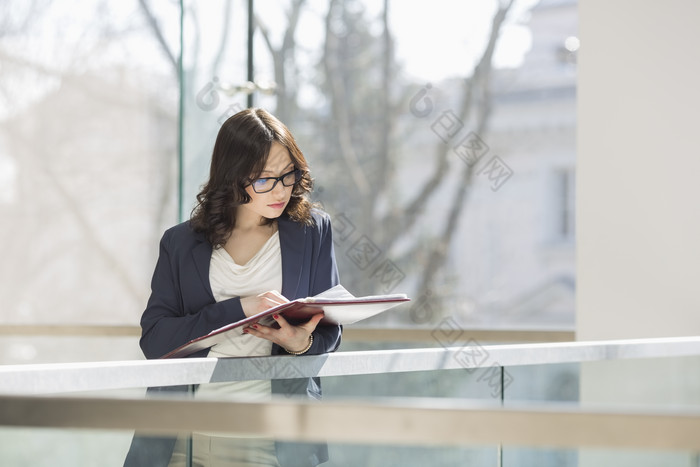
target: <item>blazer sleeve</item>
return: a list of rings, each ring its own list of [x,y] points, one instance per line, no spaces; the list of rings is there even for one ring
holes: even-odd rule
[[[158,358],[192,340],[230,323],[246,318],[238,298],[216,302],[201,285],[191,257],[191,249],[182,246],[171,232],[166,232],[160,242],[159,255],[151,283],[151,295],[141,319],[142,334],[140,346],[147,359]],[[193,357],[207,356],[207,349],[191,355]]]

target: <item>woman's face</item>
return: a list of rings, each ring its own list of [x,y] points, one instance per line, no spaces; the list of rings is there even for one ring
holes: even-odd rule
[[[248,185],[245,189],[251,199],[250,203],[240,205],[237,213],[237,217],[244,216],[250,219],[259,221],[263,218],[273,219],[279,217],[284,211],[290,199],[294,186],[284,186],[281,181],[277,181],[273,190],[263,193],[258,193],[254,190],[252,185]],[[274,141],[271,146],[266,165],[259,178],[274,177],[279,177],[292,171],[295,169],[293,162],[286,147]],[[275,181],[267,181],[274,183]]]

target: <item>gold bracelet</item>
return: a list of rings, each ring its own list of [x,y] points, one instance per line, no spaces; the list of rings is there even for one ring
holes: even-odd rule
[[[292,351],[285,348],[284,349],[286,352],[292,355],[301,355],[307,352],[311,347],[313,343],[313,334],[310,334],[309,338],[309,342],[308,344],[303,350],[299,351]]]

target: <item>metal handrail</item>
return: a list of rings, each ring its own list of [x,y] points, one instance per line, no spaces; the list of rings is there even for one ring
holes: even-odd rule
[[[109,399],[56,397],[0,396],[0,426],[80,428],[119,430],[138,430],[144,433],[163,434],[194,431],[223,432],[246,437],[263,436],[281,440],[318,441],[353,443],[444,446],[455,445],[519,445],[523,446],[664,449],[700,452],[700,411],[605,410],[566,406],[524,405],[497,407],[492,404],[450,399],[372,401],[368,402],[326,401],[320,404],[296,400],[275,400],[267,402],[246,402],[158,399],[139,400],[119,398]]]
[[[218,382],[269,379],[284,379],[317,376],[336,376],[421,371],[465,369],[625,359],[692,356],[700,355],[700,337],[665,338],[535,344],[482,345],[475,341],[469,341],[463,345],[440,348],[409,349],[345,352],[300,357],[282,356],[227,358],[195,358],[142,361],[64,363],[25,365],[9,365],[0,367],[0,394],[52,394],[69,392],[211,383]]]

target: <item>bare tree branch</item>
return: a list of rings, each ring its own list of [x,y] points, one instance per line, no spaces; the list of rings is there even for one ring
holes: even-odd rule
[[[329,4],[325,25],[326,36],[323,62],[331,93],[331,102],[334,118],[337,124],[340,153],[362,199],[369,194],[369,183],[361,168],[359,158],[353,146],[351,135],[351,127],[350,108],[344,85],[337,52],[338,44],[338,38],[332,30],[333,9],[336,9],[337,1],[332,0]]]
[[[457,229],[461,214],[466,204],[468,192],[473,176],[474,164],[466,164],[464,168],[460,182],[453,198],[446,225],[442,235],[435,243],[432,248],[426,265],[422,272],[422,278],[418,296],[422,297],[430,294],[438,271],[442,268],[446,259],[450,244]],[[501,4],[493,19],[491,32],[488,44],[481,59],[474,72],[470,89],[477,89],[481,91],[481,99],[478,118],[477,134],[483,134],[486,128],[491,109],[491,97],[489,89],[489,79],[492,68],[492,61],[493,55],[501,27],[514,0],[510,0]],[[472,92],[465,103],[472,102]],[[435,299],[439,299],[439,294],[434,294]],[[462,112],[469,111],[463,107]]]
[[[449,168],[449,162],[450,146],[443,143],[436,146],[436,163],[432,174],[417,194],[400,213],[386,220],[386,242],[392,242],[404,233],[408,232],[422,216],[430,199],[437,189],[440,181],[446,176]],[[471,77],[466,80],[466,89],[457,115],[460,121],[465,122],[474,104],[474,92],[479,85],[483,85],[485,77],[490,73],[492,59],[501,24],[512,4],[512,0],[500,6],[493,19],[489,40]],[[391,244],[386,244],[384,248],[389,248]]]
[[[290,62],[297,62],[293,60],[288,60],[289,57],[293,57],[296,45],[295,40],[296,31],[301,13],[305,0],[294,0],[288,13],[288,22],[282,42],[277,48],[273,45],[270,37],[269,30],[262,20],[257,14],[255,17],[255,22],[263,37],[265,43],[272,57],[274,70],[277,93],[277,108],[275,113],[280,120],[285,121],[292,121],[296,110],[296,88],[289,86],[288,66]],[[296,77],[296,71],[292,70],[292,77]]]
[[[160,46],[172,66],[176,76],[179,74],[179,62],[177,58],[170,49],[162,33],[161,29],[146,0],[139,0],[139,3],[147,20],[153,31]]]
[[[394,119],[389,116],[395,115],[392,111],[392,105],[390,92],[392,87],[393,79],[392,67],[393,59],[393,42],[389,26],[389,0],[384,0],[382,19],[383,32],[382,37],[383,41],[382,70],[381,114],[384,118],[381,119],[381,124],[378,129],[380,133],[379,137],[378,158],[380,162],[378,170],[380,179],[386,182],[377,185],[377,198],[381,199],[392,184],[394,172],[393,167],[393,159],[394,155],[390,150],[390,144]],[[373,208],[377,208],[379,203],[374,203]]]

